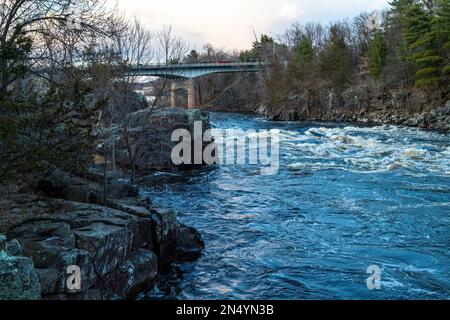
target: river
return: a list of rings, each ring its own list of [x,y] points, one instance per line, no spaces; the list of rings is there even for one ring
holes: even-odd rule
[[[176,265],[168,275],[161,278],[152,292],[141,295],[141,298],[188,299],[448,299],[450,291],[450,136],[416,129],[390,126],[366,127],[348,124],[300,123],[275,123],[253,116],[224,113],[211,113],[211,120],[214,128],[265,129],[280,129],[280,167],[278,175],[262,176],[257,166],[217,166],[211,169],[187,173],[155,173],[143,179],[142,193],[150,195],[156,204],[174,209],[182,222],[199,230],[204,238],[206,246],[203,257],[197,262]],[[368,277],[367,268],[374,265],[381,269],[381,290],[369,290],[366,283]]]

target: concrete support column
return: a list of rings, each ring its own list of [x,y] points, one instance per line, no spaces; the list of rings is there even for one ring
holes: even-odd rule
[[[177,102],[177,98],[176,93],[177,85],[175,81],[172,81],[171,84],[171,105],[172,107],[176,107]]]
[[[188,95],[188,109],[193,109],[197,107],[198,107],[197,102],[197,94],[195,86],[195,81],[194,79],[190,79],[189,78],[187,87]]]

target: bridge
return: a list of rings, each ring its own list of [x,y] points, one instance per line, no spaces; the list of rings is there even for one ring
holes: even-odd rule
[[[188,108],[195,108],[197,105],[197,92],[194,79],[203,76],[212,74],[231,73],[260,72],[266,69],[267,64],[263,62],[237,62],[235,63],[209,63],[187,64],[161,64],[139,65],[131,68],[127,75],[132,76],[148,76],[172,79],[175,80],[187,80],[187,86],[186,84],[188,95]],[[172,106],[176,106],[177,97],[176,92],[180,87],[177,83],[177,81],[172,81],[171,98]]]
[[[131,68],[129,72],[129,76],[150,76],[174,79],[193,79],[210,74],[225,73],[259,72],[265,69],[266,64],[262,62],[241,62],[239,63],[209,63],[187,64],[172,64],[174,65],[162,64],[140,65]]]

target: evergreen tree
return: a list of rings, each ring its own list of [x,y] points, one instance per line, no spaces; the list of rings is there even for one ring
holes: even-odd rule
[[[379,79],[382,74],[385,63],[388,48],[386,42],[383,32],[378,31],[375,35],[369,46],[369,55],[370,63],[369,70],[372,76]]]
[[[301,80],[304,80],[311,70],[314,60],[315,55],[312,41],[310,38],[306,38],[301,40],[296,49],[294,55],[292,66],[293,71],[295,77]]]
[[[438,0],[435,18],[435,27],[436,27],[441,49],[440,51],[443,58],[443,63],[442,72],[446,77],[447,81],[450,74],[450,0]]]
[[[384,24],[385,37],[387,48],[387,52],[385,60],[385,65],[383,73],[383,79],[394,86],[401,84],[408,86],[413,84],[415,81],[416,68],[415,63],[407,59],[408,51],[404,40],[405,26],[403,19],[405,9],[414,4],[415,0],[394,0],[388,4],[391,4]]]
[[[200,54],[195,50],[191,50],[191,52],[187,55],[185,60],[187,64],[188,63],[198,63],[200,60]]]
[[[441,79],[440,70],[441,63],[443,59],[439,54],[438,41],[437,33],[435,32],[433,11],[429,9],[422,2],[416,2],[404,9],[402,19],[405,25],[404,39],[406,44],[407,52],[407,58],[416,63],[418,70],[416,73],[416,86],[431,86],[439,84]]]
[[[321,57],[321,71],[324,77],[330,79],[334,86],[341,88],[347,83],[351,73],[351,65],[350,67],[351,55],[350,49],[346,43],[344,35],[338,24],[330,27],[330,35],[325,49]]]

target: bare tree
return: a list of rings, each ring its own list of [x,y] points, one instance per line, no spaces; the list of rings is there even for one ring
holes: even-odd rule
[[[150,63],[154,59],[153,42],[153,35],[145,29],[141,22],[136,17],[133,21],[128,22],[122,17],[118,17],[111,23],[111,28],[116,30],[112,34],[110,43],[105,43],[105,48],[113,52],[116,62],[109,61],[109,65],[113,64],[116,70],[115,75],[106,76],[108,84],[103,84],[103,92],[108,98],[108,104],[102,117],[100,126],[104,137],[105,155],[111,152],[112,169],[114,173],[116,169],[116,155],[117,143],[124,137],[125,146],[128,152],[130,163],[134,163],[135,155],[129,151],[133,149],[128,138],[128,125],[127,115],[133,111],[133,105],[136,101],[132,97],[135,95],[134,90],[139,78],[132,71],[134,67]],[[132,165],[131,183],[134,183],[135,170],[135,166]]]
[[[187,54],[189,50],[189,44],[179,37],[174,36],[172,26],[164,26],[161,31],[159,31],[157,35],[158,47],[158,61],[168,65],[170,64],[179,63]]]
[[[180,63],[185,58],[189,51],[190,47],[188,43],[181,38],[174,35],[172,26],[164,26],[156,35],[156,45],[157,61],[166,65],[171,65]],[[153,108],[157,106],[161,99],[165,96],[170,93],[172,80],[165,78],[160,78],[150,83],[150,88],[153,98],[151,107]]]
[[[4,48],[29,41],[30,53],[22,61],[2,59],[1,66],[3,70],[14,70],[18,65],[27,67],[31,72],[37,68],[47,68],[55,66],[62,67],[60,63],[64,62],[64,66],[82,60],[82,54],[76,54],[82,51],[83,45],[87,39],[104,35],[103,28],[112,13],[105,5],[105,1],[89,0],[0,0],[0,44]],[[0,85],[0,89],[3,90],[17,79],[13,76],[7,77],[8,72],[4,72]]]

